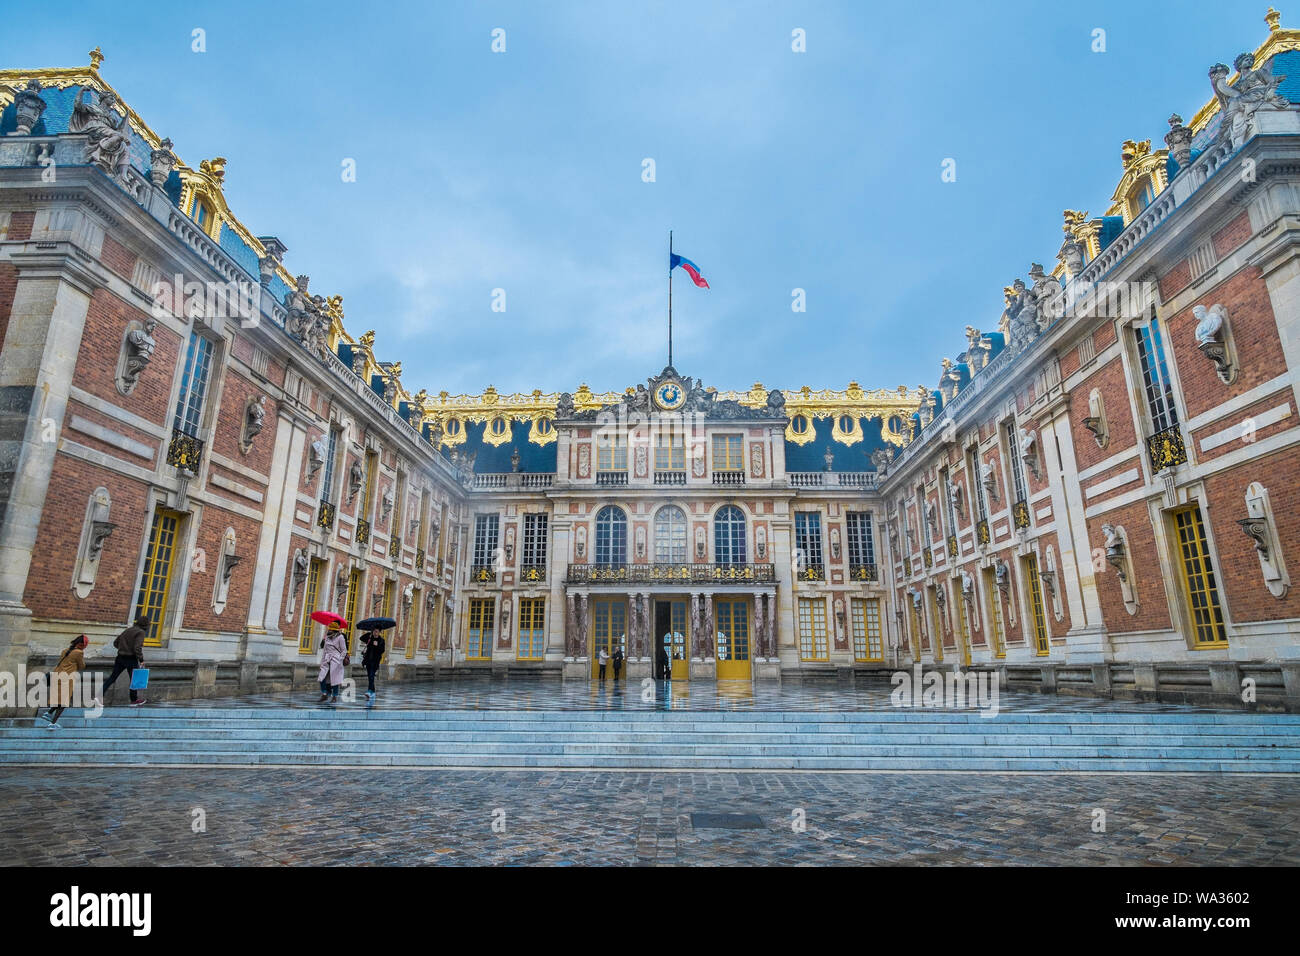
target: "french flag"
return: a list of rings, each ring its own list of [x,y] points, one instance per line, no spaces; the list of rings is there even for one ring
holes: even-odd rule
[[[710,287],[700,272],[699,268],[690,260],[682,256],[675,254],[670,254],[670,271],[679,266],[685,270],[697,287],[706,288]]]

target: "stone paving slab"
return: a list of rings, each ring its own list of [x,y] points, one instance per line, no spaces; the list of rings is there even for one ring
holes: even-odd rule
[[[199,865],[984,865],[1299,865],[1300,861],[1300,791],[1294,778],[1228,778],[1205,775],[1089,775],[571,772],[527,771],[129,770],[0,770],[0,865],[40,866]],[[758,830],[693,829],[692,813],[756,813],[764,825]],[[1093,832],[1094,809],[1106,811],[1106,832]],[[206,832],[193,833],[194,809],[205,814]],[[791,826],[802,811],[804,831]]]

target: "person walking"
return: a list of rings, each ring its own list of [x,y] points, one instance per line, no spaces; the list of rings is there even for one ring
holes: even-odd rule
[[[671,666],[668,654],[664,645],[661,643],[658,647],[656,653],[656,675],[658,679],[667,680],[671,678]]]
[[[335,623],[329,626],[321,645],[321,664],[318,677],[322,693],[318,703],[328,700],[337,703],[344,678],[344,668],[351,662],[347,653],[347,643],[343,632]]]
[[[41,717],[47,721],[49,731],[60,729],[58,722],[66,707],[71,705],[73,675],[85,669],[84,649],[87,645],[87,637],[83,634],[74,639],[64,652],[51,675],[49,707]]]
[[[143,646],[150,623],[148,615],[139,615],[132,626],[119,634],[113,643],[117,653],[111,674],[103,686],[103,697],[107,697],[107,692],[124,670],[128,675],[129,683],[136,667],[144,667]],[[148,702],[140,697],[135,689],[129,689],[129,695],[132,707],[142,705]]]
[[[619,679],[620,670],[624,662],[624,653],[621,645],[615,647],[612,657],[612,665],[613,679],[616,683]]]
[[[366,669],[368,682],[367,697],[372,700],[376,697],[375,677],[386,649],[386,642],[379,630],[371,630],[364,633],[360,639],[364,647],[362,662]]]
[[[603,681],[606,677],[606,670],[610,657],[607,649],[602,646],[598,655],[598,680]]]

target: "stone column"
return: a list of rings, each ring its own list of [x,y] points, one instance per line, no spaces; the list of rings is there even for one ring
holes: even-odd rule
[[[76,254],[68,241],[51,243],[55,248],[16,252],[9,257],[17,271],[17,282],[0,360],[0,670],[16,673],[26,663],[31,635],[31,613],[24,603],[25,589],[54,464],[91,298],[107,279],[100,266]],[[103,349],[116,343],[96,343]]]
[[[716,656],[715,639],[715,627],[713,601],[713,593],[704,593],[702,596],[703,600],[702,609],[702,627],[701,656],[706,659],[712,658]]]

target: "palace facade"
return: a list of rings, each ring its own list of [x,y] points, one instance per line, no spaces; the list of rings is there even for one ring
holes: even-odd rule
[[[588,680],[601,650],[624,649],[630,679],[651,676],[661,647],[677,680],[764,680],[925,666],[991,667],[1042,690],[1233,700],[1247,687],[1259,702],[1295,708],[1300,700],[1300,600],[1288,573],[1300,558],[1294,487],[1300,482],[1300,108],[1300,36],[1270,11],[1265,43],[1208,74],[1213,97],[1186,122],[1174,115],[1162,149],[1143,139],[1122,144],[1120,180],[1102,215],[1066,210],[1063,242],[1050,271],[1036,264],[1004,289],[1006,308],[992,332],[971,325],[935,387],[719,390],[669,366],[623,392],[411,393],[369,333],[348,332],[341,296],[321,296],[285,265],[286,244],[251,232],[225,202],[223,158],[188,165],[102,79],[98,49],[87,67],[0,71],[0,670],[40,662],[82,631],[101,647],[139,613],[150,615],[149,660],[193,694],[231,693],[304,681],[320,642],[310,610],[394,617],[389,660],[397,675],[543,671]]]

